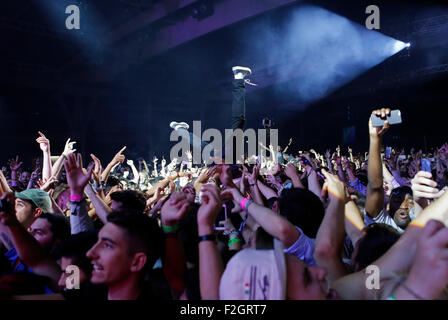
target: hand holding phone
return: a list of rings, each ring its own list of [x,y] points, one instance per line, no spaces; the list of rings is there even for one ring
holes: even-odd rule
[[[381,127],[383,126],[385,121],[389,121],[389,125],[398,124],[402,123],[401,111],[399,110],[392,110],[388,116],[384,119],[374,114],[371,115],[372,125],[374,127]]]

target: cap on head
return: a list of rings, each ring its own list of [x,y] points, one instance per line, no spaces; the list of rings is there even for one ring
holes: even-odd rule
[[[31,201],[36,207],[41,208],[43,212],[52,212],[52,204],[49,196],[46,192],[39,189],[28,189],[21,192],[16,192],[14,197],[18,198]]]

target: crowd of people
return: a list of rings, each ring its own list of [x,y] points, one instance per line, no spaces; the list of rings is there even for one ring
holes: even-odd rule
[[[194,165],[191,152],[184,153],[185,159],[161,160],[154,158],[150,164],[142,158],[135,161],[126,158],[126,146],[119,150],[105,167],[97,156],[91,153],[88,164],[84,167],[82,154],[76,153],[75,142],[68,139],[60,156],[52,156],[49,139],[41,132],[31,147],[41,147],[42,157],[33,161],[30,167],[17,156],[9,161],[0,171],[0,298],[5,299],[78,299],[123,300],[146,299],[158,300],[333,299],[446,299],[448,279],[448,230],[445,225],[448,217],[448,143],[429,152],[384,149],[382,141],[390,125],[386,120],[381,127],[374,127],[371,120],[365,119],[369,129],[370,144],[367,152],[355,154],[351,149],[293,151],[293,137],[285,148],[264,147],[266,152],[229,164],[213,158],[212,164]],[[245,120],[245,83],[252,70],[234,66],[232,117],[232,128],[243,128]],[[385,120],[392,110],[377,109],[371,114]],[[189,130],[186,123],[173,123],[173,130]],[[372,276],[372,265],[379,274]]]

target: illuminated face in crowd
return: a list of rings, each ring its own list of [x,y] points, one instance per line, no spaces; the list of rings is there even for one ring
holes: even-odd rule
[[[31,226],[29,230],[31,234],[39,243],[43,248],[49,250],[53,247],[54,243],[54,235],[52,231],[51,230],[51,225],[49,221],[47,219],[43,218],[38,218]]]
[[[410,222],[411,221],[410,214],[411,211],[414,207],[414,203],[412,195],[408,194],[406,194],[405,198],[402,202],[399,207],[395,212],[393,218],[395,222],[400,228],[405,229]]]
[[[42,209],[34,207],[31,201],[23,199],[17,198],[16,198],[15,202],[15,206],[16,216],[18,220],[25,228],[29,228],[33,223],[38,216],[42,213]]]
[[[137,272],[142,269],[135,265],[135,259],[137,254],[131,254],[128,247],[128,242],[125,237],[124,233],[124,229],[112,223],[108,222],[100,231],[98,235],[98,241],[87,253],[87,257],[92,260],[93,269],[91,278],[91,282],[97,284],[104,284],[108,286],[119,284],[128,280],[132,272]]]
[[[23,171],[19,178],[19,181],[22,183],[28,183],[30,179],[30,173],[27,171]]]

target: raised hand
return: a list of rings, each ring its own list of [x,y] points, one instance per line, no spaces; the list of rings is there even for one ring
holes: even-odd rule
[[[249,176],[248,174],[248,182],[252,185],[256,184],[257,183],[260,167],[260,165],[258,164],[253,167],[252,172]]]
[[[126,148],[126,146],[125,146],[117,153],[116,153],[111,162],[115,165],[121,163],[123,163],[125,159],[125,156],[122,154]]]
[[[212,226],[218,214],[222,207],[222,203],[221,196],[217,187],[211,184],[207,184],[202,186],[201,191],[201,195],[202,203],[198,211],[197,216],[198,225],[208,226]]]
[[[95,164],[93,172],[98,175],[101,175],[102,171],[102,167],[101,162],[95,155],[92,154],[90,155]]]
[[[130,159],[126,161],[127,165],[132,166],[133,164],[133,160]]]
[[[69,154],[65,163],[64,161],[64,166],[66,171],[67,181],[72,195],[82,195],[85,187],[89,181],[94,167],[92,165],[85,174],[83,171],[81,154],[78,153],[76,158],[75,154]]]
[[[330,149],[327,149],[325,153],[325,157],[326,159],[330,159],[331,157],[331,153]]]
[[[24,162],[18,162],[19,156],[17,155],[15,159],[13,159],[9,160],[9,164],[11,171],[17,171],[23,163]]]
[[[39,179],[38,184],[41,190],[48,192],[53,189],[55,188],[59,181],[56,179],[57,178],[53,176],[49,178],[51,179]]]
[[[270,183],[272,185],[279,191],[282,189],[282,186],[272,174],[269,174],[266,178],[265,176],[266,181]]]
[[[39,131],[39,133],[38,131],[39,136],[36,140],[37,143],[39,143],[40,149],[44,152],[49,152],[50,148],[50,144],[49,139],[47,139],[43,133]]]
[[[383,126],[381,127],[373,127],[372,122],[370,117],[369,119],[369,134],[371,139],[377,139],[382,137],[385,132],[389,129],[389,123],[386,119]],[[381,109],[375,110],[371,113],[379,117],[384,120],[385,119],[390,115],[391,110],[388,108],[383,108]]]
[[[127,170],[123,172],[123,178],[126,179],[128,178],[126,177],[128,177],[130,172]]]
[[[291,163],[289,163],[286,167],[284,171],[287,176],[291,179],[298,177],[298,175],[297,168]]]
[[[222,191],[221,194],[221,198],[224,200],[232,200],[234,203],[234,208],[232,209],[232,213],[238,213],[242,211],[240,204],[242,199],[243,199],[243,195],[239,192],[237,188],[229,188],[227,189]]]
[[[171,195],[169,200],[165,202],[161,209],[161,214],[162,224],[167,226],[171,226],[177,223],[185,215],[189,208],[190,204],[186,195],[182,192],[176,192]]]
[[[156,163],[157,163],[158,159],[155,155],[153,158],[153,162]]]
[[[415,202],[419,203],[423,208],[427,206],[429,199],[434,199],[438,197],[441,191],[437,187],[437,183],[432,178],[432,173],[424,171],[419,171],[414,177],[411,182],[412,184],[413,197]]]
[[[324,175],[326,179],[324,184],[322,188],[322,198],[326,198],[327,196],[331,199],[329,200],[336,199],[341,200],[345,202],[347,201],[346,196],[347,194],[344,183],[340,180],[338,176],[330,173],[328,172],[324,169],[321,170],[321,171],[323,175]]]
[[[39,176],[39,170],[37,169],[31,173],[30,180],[34,182],[36,182],[38,180]]]
[[[74,141],[70,142],[70,138],[66,141],[63,153],[64,156],[67,157],[69,153],[70,154],[76,152],[76,149],[74,149],[74,145],[76,142]]]

